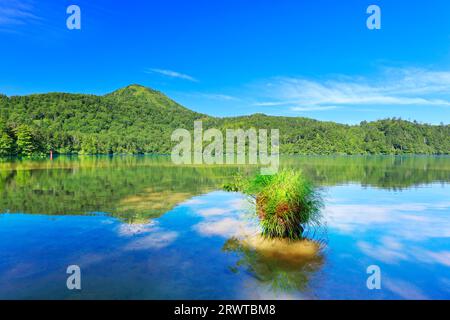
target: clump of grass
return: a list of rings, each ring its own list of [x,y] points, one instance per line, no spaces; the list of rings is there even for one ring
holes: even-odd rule
[[[292,240],[302,239],[305,228],[319,226],[321,217],[322,199],[320,194],[310,181],[304,177],[301,171],[287,170],[283,170],[276,174],[272,175],[259,175],[250,179],[245,179],[239,176],[234,183],[223,186],[226,191],[239,191],[249,195],[255,200],[256,210],[261,226],[263,236],[269,238],[284,238]]]

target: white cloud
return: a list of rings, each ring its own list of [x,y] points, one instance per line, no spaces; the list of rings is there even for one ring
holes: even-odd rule
[[[185,74],[170,70],[164,69],[153,68],[147,70],[146,73],[155,73],[163,75],[168,77],[181,79],[188,80],[194,82],[198,82],[198,80],[193,77],[189,75]]]
[[[240,100],[236,97],[231,96],[229,95],[217,93],[201,93],[197,95],[199,96],[198,97],[215,100],[228,101],[237,101]]]
[[[255,106],[270,106],[268,107],[275,106],[282,106],[291,105],[296,103],[296,101],[279,101],[277,102],[259,102],[252,104]]]
[[[341,107],[333,106],[315,106],[313,107],[291,107],[291,110],[294,111],[324,111],[338,109]]]
[[[0,26],[22,25],[28,22],[37,20],[41,19],[34,13],[34,8],[30,1],[8,0],[3,0],[0,4]]]
[[[309,79],[302,77],[280,77],[273,79],[263,87],[267,101],[257,102],[254,106],[286,107],[293,111],[314,111],[331,110],[344,107],[375,105],[410,106],[431,106],[450,107],[450,71],[436,71],[414,68],[385,68],[381,73],[372,77],[351,77],[341,75],[319,80]]]

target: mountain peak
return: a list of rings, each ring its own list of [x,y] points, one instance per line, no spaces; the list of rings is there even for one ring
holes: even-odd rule
[[[125,87],[119,89],[109,94],[109,95],[118,96],[140,96],[153,95],[159,93],[158,91],[152,89],[139,84],[132,84]]]
[[[116,90],[106,95],[106,97],[109,97],[123,104],[127,102],[140,103],[140,106],[148,106],[152,108],[156,108],[160,110],[168,110],[172,112],[177,111],[187,112],[192,114],[199,115],[195,112],[184,107],[173,100],[161,92],[142,85],[136,84],[132,84],[125,87]]]

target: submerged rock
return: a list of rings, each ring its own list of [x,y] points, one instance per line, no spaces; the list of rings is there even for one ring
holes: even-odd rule
[[[233,253],[238,255],[239,259],[234,266],[230,266],[230,271],[234,272],[238,272],[243,269],[250,273],[264,285],[268,285],[272,290],[286,292],[300,290],[305,290],[308,286],[310,276],[319,270],[323,264],[324,260],[320,244],[310,240],[304,240],[290,241],[286,239],[267,239],[261,236],[253,236],[242,239],[231,238],[226,242],[223,248],[224,251]]]
[[[315,259],[318,255],[320,251],[320,246],[317,242],[310,240],[301,240],[291,241],[287,239],[268,239],[259,235],[244,239],[241,244],[255,251],[264,258],[280,260],[288,263],[297,264],[301,263],[307,260]]]

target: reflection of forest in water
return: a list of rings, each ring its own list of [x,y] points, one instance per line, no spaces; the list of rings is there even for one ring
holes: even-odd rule
[[[48,160],[13,160],[0,162],[0,212],[17,212],[47,214],[81,214],[93,212],[105,212],[123,218],[128,221],[138,221],[159,216],[190,197],[220,188],[223,183],[228,181],[239,170],[252,171],[256,172],[257,167],[240,168],[233,166],[174,166],[169,156],[125,156],[105,157],[59,157],[52,161]],[[346,183],[352,183],[389,189],[401,189],[422,184],[450,182],[450,157],[428,157],[424,156],[392,157],[387,156],[359,157],[282,157],[280,166],[299,168],[318,185],[329,186]]]
[[[316,184],[330,186],[348,183],[357,183],[363,186],[368,186],[396,190],[424,184],[437,183],[446,183],[450,182],[450,157],[446,156],[439,157],[417,156],[329,156],[326,157],[319,156],[315,157],[284,157],[281,162],[282,166],[294,168],[301,168]]]

